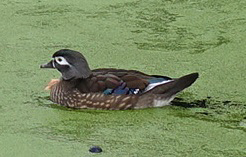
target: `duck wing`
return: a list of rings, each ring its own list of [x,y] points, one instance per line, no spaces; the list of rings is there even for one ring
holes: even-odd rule
[[[101,92],[105,94],[136,94],[135,90],[136,91],[140,91],[144,90],[149,84],[149,83],[147,79],[152,77],[148,75],[137,71],[132,70],[114,69],[97,69],[92,71],[92,75],[89,78],[81,80],[78,87],[79,90],[84,93],[95,92]]]

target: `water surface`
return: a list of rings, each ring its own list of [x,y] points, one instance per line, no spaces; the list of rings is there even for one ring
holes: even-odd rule
[[[223,0],[219,1],[208,0],[204,1],[192,0],[124,0],[118,1],[108,0],[72,1],[24,0],[1,0],[0,5],[1,12],[0,29],[0,69],[1,73],[0,90],[0,125],[0,156],[24,156],[57,157],[66,156],[85,157],[94,155],[88,152],[89,148],[94,145],[102,146],[103,152],[97,156],[111,157],[115,156],[171,156],[230,156],[237,157],[246,156],[246,99],[245,95],[246,89],[245,81],[246,75],[245,60],[246,38],[246,16],[245,2],[240,0],[228,1]],[[190,88],[181,93],[173,104],[179,106],[131,111],[107,111],[73,110],[60,107],[51,103],[47,98],[49,94],[42,89],[50,79],[60,77],[59,73],[53,70],[39,70],[39,65],[48,61],[53,53],[62,48],[68,48],[81,51],[87,58],[91,68],[110,67],[140,70],[147,73],[168,75],[166,76],[177,77],[193,72],[200,72],[200,79]]]

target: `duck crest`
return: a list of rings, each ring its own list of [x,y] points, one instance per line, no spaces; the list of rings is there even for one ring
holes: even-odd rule
[[[87,62],[83,55],[76,51],[65,49],[58,51],[53,55],[54,59],[48,63],[40,66],[43,68],[54,68],[62,73],[62,79],[58,80],[52,80],[45,89],[51,90],[50,95],[52,101],[61,105],[72,108],[104,109],[113,110],[138,109],[153,107],[160,107],[168,105],[174,98],[176,94],[194,83],[198,77],[198,73],[193,73],[176,79],[165,76],[157,75],[150,75],[134,70],[130,70],[106,68],[90,70]],[[64,79],[63,75],[69,71],[69,79]],[[86,77],[81,77],[86,75],[83,74],[87,72]],[[78,70],[80,74],[78,74]]]

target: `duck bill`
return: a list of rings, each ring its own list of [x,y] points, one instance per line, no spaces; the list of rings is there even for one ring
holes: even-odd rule
[[[40,68],[55,68],[54,65],[53,60],[52,60],[46,64],[44,64],[40,65]]]

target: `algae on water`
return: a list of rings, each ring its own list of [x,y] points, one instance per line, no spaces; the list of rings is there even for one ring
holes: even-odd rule
[[[0,139],[0,154],[5,157],[12,156],[79,156],[91,156],[89,150],[90,146],[99,145],[103,150],[102,156],[219,156],[228,156],[239,157],[246,156],[246,138],[245,129],[246,107],[245,86],[246,70],[245,62],[246,56],[245,50],[246,35],[245,2],[241,0],[222,1],[172,0],[164,1],[160,0],[140,1],[136,0],[104,1],[64,1],[56,0],[52,1],[40,0],[1,0],[0,5],[1,12],[0,31],[0,48],[0,69],[1,73],[0,90],[0,122],[1,126]],[[38,66],[56,51],[63,48],[68,48],[81,51],[86,57],[92,69],[106,67],[134,69],[153,74],[159,74],[176,77],[193,72],[199,72],[200,77],[194,85],[180,94],[171,107],[141,110],[117,111],[105,111],[75,110],[59,107],[47,100],[48,94],[43,89],[50,79],[59,77],[59,73],[52,71],[41,71]]]

